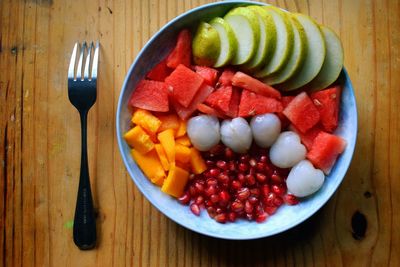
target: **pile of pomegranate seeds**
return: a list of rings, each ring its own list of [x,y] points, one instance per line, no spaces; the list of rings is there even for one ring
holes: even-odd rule
[[[270,163],[267,150],[254,146],[248,154],[236,154],[231,149],[222,145],[218,145],[208,152],[203,153],[208,169],[200,175],[192,175],[186,187],[185,193],[179,198],[180,204],[189,205],[191,210],[195,215],[199,215],[202,209],[206,209],[210,217],[218,222],[223,223],[229,221],[233,222],[239,218],[244,218],[251,221],[254,220],[259,223],[265,221],[267,217],[275,213],[278,208],[285,203],[289,205],[296,205],[299,201],[294,195],[288,194],[285,181],[290,169],[281,169],[274,166]]]

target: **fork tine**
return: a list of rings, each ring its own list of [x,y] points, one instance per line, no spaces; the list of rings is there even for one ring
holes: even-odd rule
[[[79,45],[78,43],[75,43],[71,57],[68,72],[68,78],[71,79],[75,79],[75,72],[76,58],[77,52]]]
[[[86,59],[84,74],[84,79],[87,80],[91,80],[89,75],[91,56],[91,52],[93,48],[93,42],[91,42],[90,46],[88,48],[88,53]]]
[[[83,64],[83,58],[87,45],[85,41],[82,46],[79,59],[78,63],[77,72],[77,79],[83,80],[82,76],[83,68],[84,67]]]
[[[99,41],[97,41],[96,44],[96,46],[93,59],[92,68],[92,79],[97,79],[98,64],[99,54]]]

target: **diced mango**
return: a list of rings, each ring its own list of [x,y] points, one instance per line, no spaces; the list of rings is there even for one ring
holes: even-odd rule
[[[175,162],[175,149],[174,130],[172,129],[168,129],[158,134],[158,139],[160,142],[167,156],[167,158],[170,164]]]
[[[200,174],[206,170],[207,168],[206,164],[199,151],[196,149],[192,147],[191,149],[190,147],[191,153],[190,158],[192,167],[192,171],[196,174]]]
[[[176,132],[175,135],[176,138],[184,136],[186,133],[186,121],[182,120],[180,120],[179,123],[180,123],[179,127]]]
[[[191,153],[190,148],[187,147],[183,145],[179,144],[175,144],[175,157],[176,161],[179,161],[183,163],[188,163],[190,160],[190,155]]]
[[[169,169],[169,162],[168,160],[165,152],[164,149],[161,144],[155,144],[155,148],[159,158],[162,166],[165,171],[168,171]]]
[[[161,125],[161,121],[155,116],[151,114],[152,113],[146,110],[138,109],[133,113],[132,122],[135,124],[140,126],[150,134],[153,134],[153,137]]]
[[[165,180],[161,190],[166,193],[177,198],[181,196],[183,194],[184,190],[185,187],[189,177],[189,172],[173,164],[170,169],[168,176]]]
[[[132,156],[140,168],[143,172],[150,180],[153,183],[160,186],[162,185],[166,175],[157,154],[154,150],[146,154],[142,154],[142,153],[135,149],[132,149],[131,152]]]
[[[129,145],[137,150],[143,154],[144,154],[150,151],[154,148],[154,144],[150,138],[150,137],[141,127],[137,125],[124,134],[124,137],[126,141]]]
[[[176,143],[189,147],[192,145],[190,140],[188,136],[187,135],[183,135],[185,136],[180,137],[175,140]]]
[[[189,172],[190,173],[192,168],[191,167],[190,161],[186,163],[183,163],[179,161],[176,161],[175,165],[176,163],[176,167],[177,166]]]
[[[174,112],[173,114],[159,115],[158,118],[161,122],[161,124],[158,130],[158,132],[162,132],[168,129],[173,129],[176,133],[180,126],[179,120],[176,114]]]

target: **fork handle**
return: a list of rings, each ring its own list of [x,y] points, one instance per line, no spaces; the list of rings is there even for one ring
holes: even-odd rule
[[[95,247],[96,243],[96,223],[89,177],[87,150],[87,111],[82,112],[80,112],[81,124],[81,136],[82,140],[81,157],[81,165],[79,185],[75,213],[73,229],[73,235],[74,243],[82,250],[87,250]]]

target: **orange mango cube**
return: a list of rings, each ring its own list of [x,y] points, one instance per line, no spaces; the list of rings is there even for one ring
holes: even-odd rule
[[[175,147],[174,130],[172,129],[168,129],[164,131],[160,133],[159,133],[157,137],[161,144],[167,156],[167,158],[170,164],[174,163],[175,161]]]
[[[163,185],[164,180],[166,176],[165,172],[162,166],[157,154],[154,150],[146,154],[142,154],[142,153],[135,149],[131,149],[131,154],[134,159],[138,165],[145,175],[149,178],[151,182],[159,186]]]
[[[179,127],[176,132],[175,135],[176,138],[181,137],[185,135],[187,131],[186,128],[186,121],[182,120],[180,120],[179,123],[180,123]]]
[[[162,166],[165,171],[168,171],[169,169],[169,162],[168,160],[165,152],[164,149],[161,144],[155,144],[155,148],[159,158]]]
[[[132,120],[133,123],[140,126],[149,133],[154,136],[157,131],[161,125],[161,121],[155,116],[151,114],[152,113],[146,110],[138,109],[133,113]]]
[[[181,196],[183,194],[184,190],[184,189],[189,178],[189,172],[173,164],[170,169],[168,176],[165,180],[161,189],[164,192],[172,196],[177,198]]]
[[[175,140],[176,143],[189,147],[192,145],[190,140],[188,136],[186,135],[183,136],[176,139]]]
[[[179,144],[175,144],[175,157],[176,161],[179,161],[183,163],[187,163],[190,162],[190,155],[191,153],[190,148],[187,147],[183,145]]]
[[[192,167],[192,170],[194,174],[200,174],[206,170],[207,168],[206,164],[199,151],[196,149],[192,147],[193,148],[190,148],[191,153],[190,155],[190,159]]]
[[[138,151],[143,154],[145,154],[152,150],[154,148],[154,144],[150,137],[141,127],[137,125],[124,134],[124,138],[129,145],[134,148]]]

